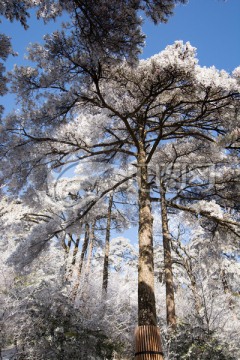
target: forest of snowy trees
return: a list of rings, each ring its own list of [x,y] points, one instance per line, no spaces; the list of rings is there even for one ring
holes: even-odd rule
[[[186,0],[43,0],[6,1],[0,0],[0,15],[11,21],[19,21],[27,30],[29,16],[35,13],[46,22],[46,33],[48,21],[65,18],[60,29],[44,37],[44,43],[29,45],[28,56],[32,66],[16,66],[6,75],[4,62],[14,51],[6,34],[0,34],[0,95],[4,95],[9,88],[16,96],[19,106],[5,115],[1,106],[0,147],[0,221],[1,225],[0,302],[0,358],[20,360],[82,359],[149,360],[238,360],[240,356],[239,340],[240,336],[240,225],[239,218],[240,196],[239,168],[240,130],[240,66],[231,73],[211,67],[200,67],[194,46],[188,42],[176,41],[157,54],[147,59],[138,59],[146,37],[142,32],[142,16],[147,17],[155,24],[167,22],[177,4],[185,4]],[[135,238],[130,240],[124,235],[128,229],[137,229]]]

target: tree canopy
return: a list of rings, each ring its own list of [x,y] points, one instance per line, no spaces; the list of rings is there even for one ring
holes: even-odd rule
[[[137,59],[145,37],[141,32],[141,11],[156,23],[167,21],[177,3],[186,1],[72,1],[44,1],[2,2],[0,12],[12,21],[17,18],[26,28],[29,9],[36,7],[38,16],[43,16],[46,22],[67,13],[67,18],[61,29],[45,36],[43,44],[31,44],[27,58],[36,65],[16,66],[9,77],[11,88],[18,98],[22,108],[3,118],[0,135],[1,181],[4,185],[1,194],[0,222],[5,233],[3,270],[10,274],[0,298],[4,305],[3,322],[10,317],[16,339],[16,353],[24,358],[63,358],[86,356],[86,345],[92,338],[91,356],[111,359],[115,355],[132,357],[130,334],[137,322],[136,341],[145,344],[144,352],[153,352],[162,360],[163,352],[174,359],[184,356],[223,358],[237,359],[236,340],[239,331],[237,282],[233,271],[239,272],[239,113],[240,67],[231,72],[199,65],[195,49],[189,42],[177,41],[159,53],[145,60]],[[123,237],[112,238],[112,233],[126,230],[131,224],[138,225],[138,249]],[[9,40],[3,35],[2,60],[12,50]],[[148,333],[155,338],[153,348],[143,341]],[[221,328],[231,341],[227,348],[221,335]],[[5,344],[15,342],[6,330]],[[5,92],[6,79],[2,78],[1,94]],[[76,175],[68,176],[66,171],[75,168]],[[234,327],[230,330],[227,318],[233,319]],[[17,326],[17,309],[23,309]],[[161,342],[158,325],[166,322],[166,326],[161,326]],[[219,308],[214,304],[214,297],[219,300]],[[225,312],[222,319],[219,312]]]

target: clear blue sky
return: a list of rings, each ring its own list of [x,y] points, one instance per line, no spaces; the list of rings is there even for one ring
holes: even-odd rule
[[[198,56],[200,65],[210,66],[214,65],[220,69],[224,69],[230,72],[236,67],[240,65],[240,0],[190,0],[187,5],[178,5],[175,10],[174,15],[170,18],[168,23],[155,26],[147,20],[142,30],[147,35],[146,46],[141,57],[146,58],[160,51],[176,40],[190,41],[193,46],[197,47]],[[5,33],[12,38],[13,49],[19,53],[19,57],[14,57],[10,56],[6,64],[9,71],[15,63],[23,65],[25,63],[24,56],[27,47],[30,42],[36,42],[41,41],[44,34],[51,32],[59,27],[59,24],[52,22],[46,25],[41,21],[37,21],[33,15],[29,21],[30,28],[26,31],[17,22],[11,23],[4,19],[1,25],[1,32]],[[13,97],[9,95],[0,100],[9,112],[14,106]]]
[[[148,57],[159,51],[176,40],[190,41],[190,43],[198,49],[197,53],[201,65],[210,66],[214,65],[220,69],[224,69],[230,72],[235,68],[240,65],[240,0],[189,0],[188,5],[178,5],[175,10],[174,16],[170,18],[168,24],[161,24],[156,27],[148,22],[144,27],[144,31],[147,35],[146,47],[144,51],[144,57]]]

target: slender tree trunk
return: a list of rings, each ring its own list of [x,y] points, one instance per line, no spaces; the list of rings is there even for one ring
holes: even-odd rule
[[[85,228],[85,235],[83,244],[82,249],[80,260],[79,267],[79,275],[81,275],[83,263],[85,257],[87,252],[89,241],[89,232],[90,228],[88,223],[86,223]]]
[[[61,242],[61,244],[64,250],[65,254],[68,254],[68,246],[66,244],[66,238],[64,237]]]
[[[77,279],[75,284],[73,288],[71,296],[73,301],[76,299],[77,294],[80,282],[82,270],[83,263],[87,250],[89,242],[89,225],[90,224],[86,223],[85,228],[85,234],[84,241],[82,247],[81,255],[79,264],[78,268]]]
[[[73,255],[71,263],[68,268],[68,271],[66,276],[66,280],[70,280],[71,277],[73,273],[73,267],[75,263],[76,259],[76,256],[78,249],[80,237],[80,234],[78,239],[77,237],[74,247],[73,254]],[[73,242],[74,244],[73,236],[70,234],[68,234],[68,240],[66,253],[69,258],[70,256],[70,252],[72,244]]]
[[[64,281],[67,281],[69,277],[69,273],[68,262],[69,253],[71,245],[71,240],[72,240],[69,234],[66,234],[66,237],[63,239],[62,244],[63,247],[65,252],[64,256],[65,262],[64,277]],[[68,241],[66,245],[66,243],[67,239]]]
[[[157,327],[157,321],[155,297],[154,286],[154,265],[153,242],[153,220],[151,211],[150,188],[148,181],[148,168],[146,160],[146,154],[143,143],[140,143],[138,158],[139,198],[138,197],[139,209],[139,228],[138,232],[139,242],[139,253],[138,276],[138,327],[135,334],[135,352],[136,360],[148,359],[152,356],[155,360],[162,360],[163,356],[159,329]],[[151,345],[150,336],[155,337],[154,346]]]
[[[103,273],[103,277],[102,290],[104,296],[107,293],[108,281],[109,259],[110,244],[110,240],[111,220],[112,211],[113,197],[113,193],[111,193],[109,197],[109,201],[107,217],[106,235],[105,240],[105,251],[104,258]]]
[[[166,191],[164,185],[160,179],[160,184],[161,206],[162,228],[163,241],[164,257],[165,280],[166,282],[166,305],[167,319],[167,323],[171,330],[176,330],[176,323],[175,302],[174,296],[173,277],[172,265],[171,244],[171,236],[169,232],[168,222],[168,218],[166,202]]]
[[[190,286],[191,289],[193,294],[195,306],[196,312],[200,319],[201,317],[201,312],[200,314],[203,305],[202,304],[200,296],[197,290],[196,279],[192,272],[189,272],[189,270],[187,270],[191,285]]]
[[[90,271],[91,262],[93,250],[93,246],[95,234],[95,231],[96,221],[92,221],[94,222],[92,223],[89,235],[89,248],[87,261],[86,268],[86,278],[88,279]]]
[[[234,309],[234,304],[230,287],[229,288],[229,283],[228,283],[226,271],[223,268],[220,273],[221,280],[223,285],[223,288],[224,292],[228,297],[229,308],[232,310]]]
[[[83,292],[81,298],[85,301],[83,302],[88,302],[87,298],[89,285],[89,281],[91,262],[93,250],[93,246],[95,234],[95,229],[96,221],[95,219],[91,225],[90,224],[89,239],[89,245],[88,254],[87,258],[86,269],[84,273],[84,279]]]
[[[78,252],[80,239],[81,235],[81,233],[77,239],[76,239],[74,248],[73,253],[73,255],[71,265],[74,266],[76,262],[76,257]]]
[[[68,234],[68,238],[67,249],[67,253],[69,254],[71,248],[72,240],[72,235]]]

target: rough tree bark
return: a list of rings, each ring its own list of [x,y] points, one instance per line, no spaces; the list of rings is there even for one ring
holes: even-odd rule
[[[143,144],[141,150],[140,148],[138,159],[139,192],[139,228],[138,232],[139,242],[139,255],[138,278],[138,304],[139,308],[138,315],[138,322],[139,326],[144,325],[157,325],[156,309],[154,287],[154,272],[153,249],[153,233],[152,235],[153,220],[151,212],[150,193],[150,188],[148,182],[148,170],[146,160],[146,154]]]
[[[171,236],[169,231],[168,222],[168,218],[166,200],[166,190],[161,179],[160,182],[160,189],[161,201],[160,199],[161,206],[162,228],[163,245],[164,255],[164,269],[165,273],[166,291],[166,305],[167,319],[167,323],[171,330],[175,330],[177,325],[175,307],[174,291],[173,280],[172,259],[171,250]]]
[[[154,286],[154,266],[153,243],[153,220],[151,211],[150,188],[148,181],[148,167],[146,159],[146,153],[143,142],[139,142],[138,165],[139,192],[138,196],[139,208],[139,229],[138,233],[139,241],[139,253],[138,276],[138,327],[135,334],[135,355],[137,360],[148,359],[162,360],[163,356],[160,335],[157,325],[157,321]],[[155,346],[151,347],[150,345],[149,336],[151,337],[154,332],[156,337]]]

